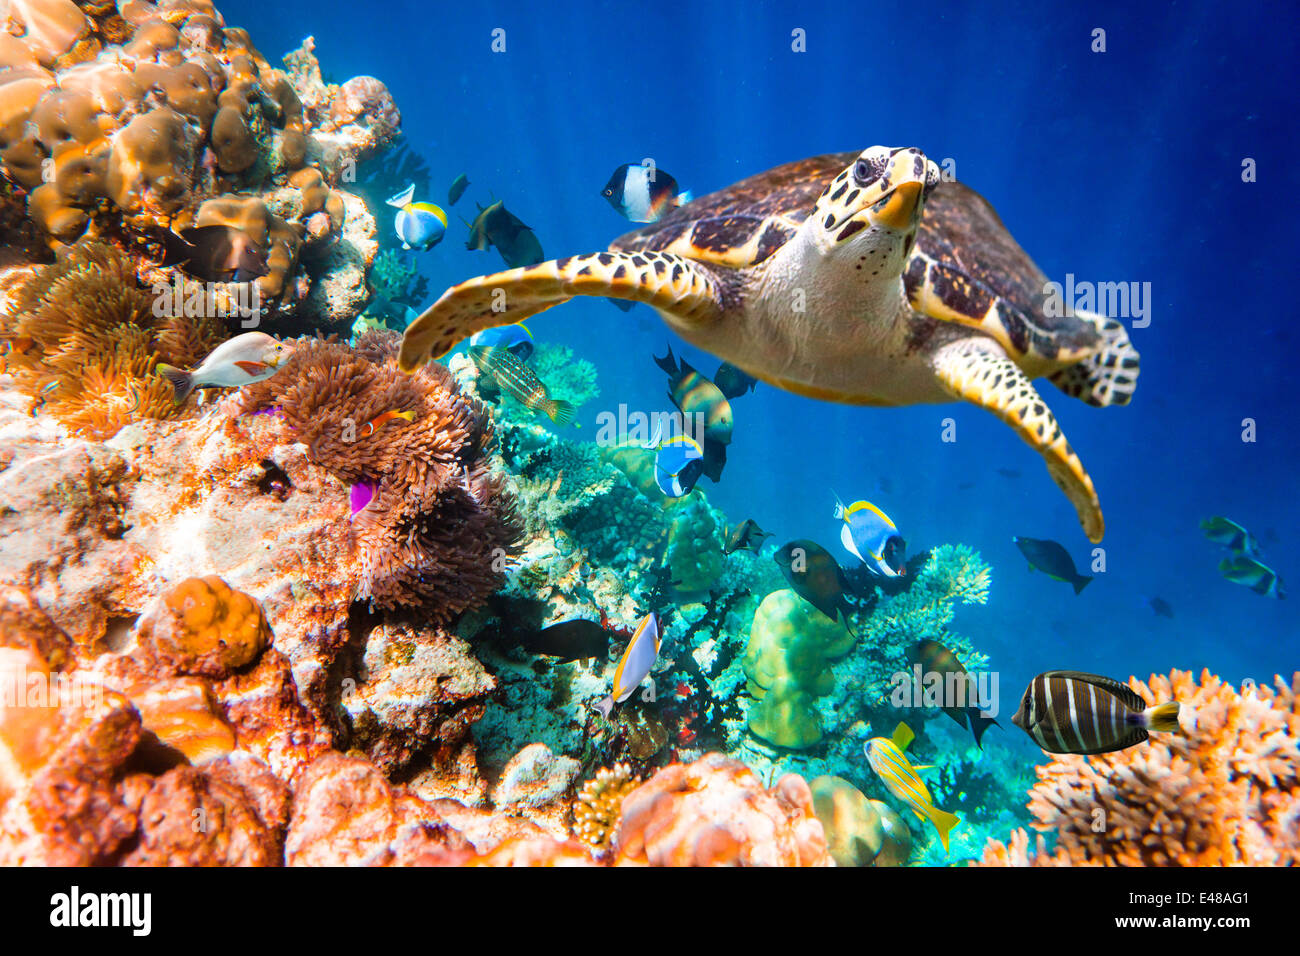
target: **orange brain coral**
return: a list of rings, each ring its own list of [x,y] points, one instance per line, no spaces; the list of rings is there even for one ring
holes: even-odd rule
[[[269,642],[270,632],[259,605],[251,596],[232,589],[220,577],[210,575],[186,579],[163,596],[160,605],[141,625],[139,636],[141,644],[149,647],[158,658],[177,673],[198,674],[222,678],[253,661]]]
[[[663,769],[623,799],[621,820],[614,843],[619,864],[667,866],[831,866],[822,825],[814,814],[811,791],[802,777],[789,773],[768,790],[748,766],[714,752],[690,764],[673,764]]]
[[[1132,679],[1131,686],[1153,705],[1175,699],[1182,705],[1184,726],[1188,728],[1187,711],[1195,713],[1196,729],[1187,737],[1159,733],[1138,747],[1096,757],[1060,755],[1038,770],[1040,781],[1031,791],[1029,805],[1037,829],[1056,833],[1056,850],[1050,854],[1041,835],[1034,853],[1024,830],[1014,832],[1008,844],[992,840],[985,848],[983,865],[1112,865],[1127,866],[1296,865],[1300,860],[1300,672],[1294,674],[1290,686],[1278,676],[1275,689],[1260,686],[1240,693],[1204,670],[1198,684],[1190,672],[1174,671],[1167,677],[1153,675],[1148,684]]]

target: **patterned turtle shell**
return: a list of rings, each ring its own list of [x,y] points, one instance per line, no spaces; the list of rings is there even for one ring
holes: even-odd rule
[[[1095,352],[1102,341],[1097,325],[1084,318],[1046,309],[1048,279],[1013,239],[990,204],[975,191],[957,182],[941,182],[927,199],[916,242],[902,277],[912,308],[934,319],[971,326],[989,334],[1014,356],[1033,356],[1056,361],[1076,361]],[[673,253],[721,267],[744,268],[761,264],[793,237],[829,183],[859,155],[855,151],[807,158],[757,174],[670,212],[663,219],[617,238],[609,248],[623,252],[654,251]]]

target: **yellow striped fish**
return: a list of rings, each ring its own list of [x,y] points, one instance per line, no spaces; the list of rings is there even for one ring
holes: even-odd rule
[[[935,806],[929,790],[916,771],[927,767],[914,768],[903,752],[915,737],[907,723],[900,722],[894,732],[892,739],[881,737],[871,739],[865,746],[864,750],[870,765],[892,794],[901,799],[922,820],[928,819],[936,828],[946,853],[949,847],[948,832],[961,821],[958,817]]]
[[[528,366],[506,347],[499,346],[477,347],[469,348],[469,354],[479,369],[491,375],[500,387],[530,409],[539,410],[547,414],[555,424],[566,425],[572,421],[575,409],[571,403],[552,399],[546,386]]]

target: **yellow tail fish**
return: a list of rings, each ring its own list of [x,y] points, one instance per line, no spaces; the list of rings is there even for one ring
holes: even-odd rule
[[[905,722],[899,722],[891,739],[882,737],[873,738],[865,745],[864,750],[871,767],[882,780],[891,793],[906,803],[919,819],[930,821],[936,829],[946,853],[949,847],[948,832],[961,821],[957,816],[936,807],[926,785],[916,772],[917,768],[913,767],[903,752],[914,738],[914,734]]]

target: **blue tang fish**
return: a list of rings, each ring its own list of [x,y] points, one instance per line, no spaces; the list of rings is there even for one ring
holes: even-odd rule
[[[511,352],[522,361],[527,361],[534,352],[534,342],[530,331],[521,323],[483,329],[471,336],[469,343],[471,347],[503,347]]]
[[[904,575],[903,555],[906,545],[893,521],[874,505],[866,501],[858,501],[846,507],[836,494],[834,517],[843,521],[841,540],[844,547],[862,561],[873,572],[888,579]]]
[[[435,204],[413,201],[415,187],[413,183],[403,192],[388,199],[386,203],[399,209],[395,221],[395,230],[405,249],[414,249],[426,251],[439,243],[445,235],[447,220],[445,212]]]
[[[611,693],[596,703],[593,708],[608,720],[615,704],[623,702],[647,679],[656,660],[661,641],[659,623],[656,614],[652,612],[640,621],[616,669]],[[651,677],[648,689],[653,696],[654,682]]]
[[[655,461],[655,481],[666,496],[675,499],[689,494],[704,471],[704,453],[702,447],[693,439],[685,435],[678,435],[663,442],[659,446]]]

